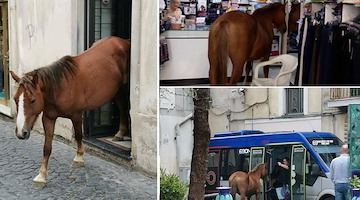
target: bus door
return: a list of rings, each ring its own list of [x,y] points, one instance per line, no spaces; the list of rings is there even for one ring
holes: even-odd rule
[[[291,181],[291,190],[290,188],[291,194],[291,199],[294,200],[305,200],[306,198],[305,174],[306,170],[306,148],[302,145],[294,145],[292,146],[291,167],[291,177],[290,175]]]
[[[286,196],[290,197],[291,188],[290,185],[291,180],[290,177],[291,159],[292,155],[292,151],[294,143],[283,143],[279,144],[273,144],[265,146],[265,161],[268,165],[268,181],[265,182],[264,187],[265,199],[270,200],[275,200],[282,199]],[[289,161],[288,166],[289,169],[285,169],[278,165],[278,161],[284,164],[283,160],[285,159]],[[298,144],[300,143],[295,143]]]
[[[250,171],[256,167],[258,165],[262,163],[264,163],[265,153],[265,147],[253,147],[252,149],[251,147],[250,162]],[[264,188],[262,187],[261,188],[261,193],[260,200],[264,200],[265,198],[264,192]],[[256,196],[254,194],[251,199],[251,200],[255,200],[256,198]],[[261,179],[260,178],[261,185],[265,184],[263,183],[265,182]]]
[[[220,186],[219,174],[220,158],[220,150],[209,150],[208,159],[208,170],[206,178],[206,193],[214,193],[219,191],[215,189],[217,188],[216,187]]]

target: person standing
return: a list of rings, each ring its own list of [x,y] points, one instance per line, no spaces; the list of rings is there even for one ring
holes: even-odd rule
[[[343,145],[340,150],[340,156],[332,160],[331,164],[330,165],[330,177],[333,182],[334,182],[335,186],[335,200],[349,200],[350,198],[350,186],[349,181],[350,177],[349,168],[349,160],[348,149],[348,145]]]

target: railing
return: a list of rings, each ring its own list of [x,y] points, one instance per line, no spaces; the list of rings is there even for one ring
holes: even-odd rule
[[[330,88],[330,99],[334,99],[332,100],[338,99],[351,98],[356,97],[360,97],[360,88]]]

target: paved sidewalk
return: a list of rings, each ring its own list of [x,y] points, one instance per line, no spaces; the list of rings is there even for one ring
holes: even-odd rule
[[[0,199],[8,200],[13,199],[21,199],[25,200],[38,199],[67,199],[65,200],[75,199],[156,199],[156,179],[149,178],[138,172],[129,171],[126,167],[121,166],[108,162],[97,157],[86,154],[84,155],[85,165],[81,168],[71,168],[72,161],[76,152],[74,148],[57,141],[53,141],[53,148],[49,163],[49,172],[46,185],[42,190],[35,190],[31,188],[33,179],[38,173],[41,162],[44,137],[33,130],[28,141],[20,140],[15,136],[14,129],[14,123],[8,120],[0,118]]]

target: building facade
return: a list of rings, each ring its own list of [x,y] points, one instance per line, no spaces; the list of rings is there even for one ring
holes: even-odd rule
[[[212,88],[210,91],[210,97],[209,124],[212,137],[215,133],[239,130],[260,130],[266,132],[297,131],[317,131],[330,132],[336,135],[345,142],[347,141],[347,107],[349,104],[360,103],[360,90],[352,88],[254,88],[239,89],[237,88],[232,89]],[[167,88],[160,91],[160,104],[160,149],[161,161],[160,166],[170,172],[179,174],[183,180],[187,180],[187,176],[190,168],[193,144],[193,125],[192,116],[193,114],[192,95],[191,89],[172,89]]]
[[[8,79],[8,71],[11,70],[20,75],[40,67],[48,65],[66,55],[77,55],[90,47],[92,43],[99,39],[112,35],[132,40],[131,55],[131,76],[130,80],[131,94],[131,109],[130,113],[132,121],[131,140],[129,154],[126,158],[130,160],[131,165],[152,174],[156,174],[157,126],[157,82],[156,51],[156,41],[147,38],[156,38],[156,17],[157,5],[155,1],[139,1],[87,0],[83,1],[77,0],[56,0],[52,1],[40,0],[21,1],[17,0],[0,1],[1,9],[5,4],[8,20],[3,17],[2,26],[6,20],[8,27],[8,57],[2,56],[3,60],[8,58],[9,66],[3,68],[4,96],[0,104],[0,112],[9,116],[13,116],[16,110],[15,105],[11,98],[18,86],[12,81]],[[112,119],[117,117],[119,111],[115,110],[110,102],[101,108],[88,112],[84,116],[84,136],[92,137],[93,133],[104,134],[95,130],[105,130],[111,135],[115,134],[114,129],[117,125]],[[55,129],[55,134],[73,142],[73,128],[69,119],[58,119]],[[34,129],[44,132],[43,131],[40,119]],[[102,123],[97,124],[95,119]]]

